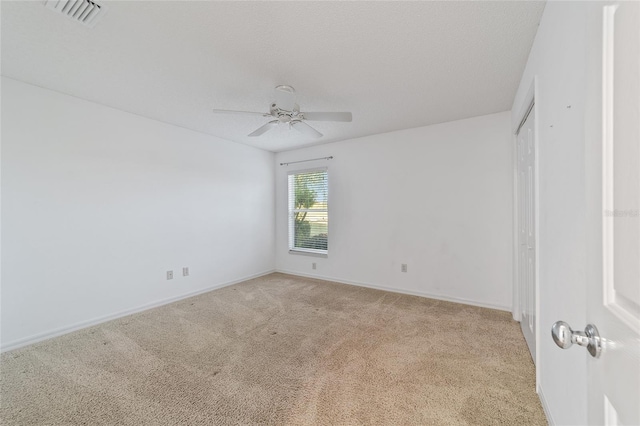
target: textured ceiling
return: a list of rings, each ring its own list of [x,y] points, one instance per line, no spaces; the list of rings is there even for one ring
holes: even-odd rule
[[[2,75],[158,120],[273,151],[278,151],[509,110],[544,7],[544,2],[303,2],[105,1],[107,12],[94,28],[87,28],[46,9],[43,1],[1,2]],[[317,140],[281,126],[257,139],[245,136],[268,120],[263,117],[214,115],[211,108],[267,112],[277,84],[294,85],[302,111],[353,111],[353,123],[310,123],[326,136]]]

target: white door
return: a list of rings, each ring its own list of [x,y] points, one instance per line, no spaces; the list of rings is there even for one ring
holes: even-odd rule
[[[603,343],[603,350],[599,358],[588,357],[588,418],[590,424],[621,425],[640,425],[640,2],[622,2],[591,3],[589,18],[590,57],[586,115],[587,233],[588,250],[587,261],[587,320],[596,326]]]
[[[517,133],[517,155],[518,189],[517,193],[518,207],[518,275],[520,295],[521,328],[535,364],[536,343],[535,338],[535,308],[536,304],[535,295],[536,248],[535,233],[535,170],[535,111],[533,106]]]

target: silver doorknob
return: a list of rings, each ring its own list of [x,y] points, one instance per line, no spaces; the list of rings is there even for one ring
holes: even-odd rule
[[[598,358],[602,351],[602,343],[597,328],[592,324],[587,325],[584,332],[572,330],[568,323],[562,321],[558,321],[553,324],[551,331],[552,337],[557,346],[563,349],[568,349],[574,344],[581,346],[586,347],[591,356]]]

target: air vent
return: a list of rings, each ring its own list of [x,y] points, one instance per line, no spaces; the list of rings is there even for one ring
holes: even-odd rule
[[[47,8],[65,16],[88,27],[93,27],[104,13],[104,6],[90,0],[47,0],[45,4]]]

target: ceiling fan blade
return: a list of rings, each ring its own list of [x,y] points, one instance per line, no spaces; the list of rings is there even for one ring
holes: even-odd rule
[[[314,121],[325,121],[348,122],[352,121],[352,112],[305,112],[300,114],[302,114],[305,120]]]
[[[287,111],[293,111],[295,107],[296,96],[295,95],[295,90],[293,87],[285,85],[281,85],[276,87],[276,95],[275,93],[276,101],[276,106],[281,109]]]
[[[323,136],[323,134],[318,131],[307,124],[301,121],[292,121],[291,124],[293,128],[300,132],[309,136],[315,137],[317,138]]]
[[[213,109],[212,112],[216,113],[229,114],[233,114],[252,115],[256,115],[260,116],[267,117],[271,116],[271,114],[265,113],[256,112],[242,111],[229,110]]]
[[[252,137],[254,137],[259,136],[265,133],[272,128],[278,125],[279,121],[277,120],[273,120],[269,122],[268,122],[254,131],[247,136]]]

